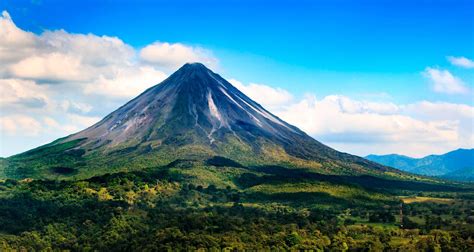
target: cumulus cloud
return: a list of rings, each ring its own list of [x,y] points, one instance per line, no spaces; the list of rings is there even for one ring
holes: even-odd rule
[[[338,149],[361,155],[366,155],[370,153],[380,154],[397,153],[418,157],[435,153],[442,153],[461,147],[472,148],[474,140],[474,107],[468,105],[439,102],[422,101],[408,104],[396,104],[392,102],[378,102],[355,99],[341,95],[328,95],[318,100],[314,94],[307,94],[302,99],[281,100],[275,103],[272,96],[259,95],[260,87],[249,85],[243,85],[242,91],[249,96],[262,104],[273,104],[271,111],[284,120],[298,127],[316,139]],[[285,90],[265,86],[267,94],[278,93],[291,94]],[[242,84],[234,80],[233,84],[237,87]]]
[[[9,73],[13,76],[20,78],[32,79],[40,81],[80,81],[87,80],[87,72],[78,59],[71,56],[55,53],[45,55],[28,57],[14,64],[9,67]]]
[[[424,76],[429,79],[433,86],[433,90],[440,93],[455,94],[465,94],[469,92],[469,90],[463,81],[457,77],[453,75],[447,70],[443,70],[435,68],[427,67],[423,73]]]
[[[90,112],[92,110],[92,106],[89,104],[73,101],[68,100],[64,100],[60,105],[64,111],[81,114]]]
[[[414,104],[398,105],[387,103],[371,103],[351,99],[343,96],[331,95],[318,100],[313,96],[308,96],[298,102],[275,113],[282,118],[300,127],[309,134],[332,146],[343,148],[357,154],[364,155],[371,153],[385,154],[390,153],[399,153],[412,156],[421,156],[436,153],[446,152],[459,147],[472,147],[474,114],[474,107],[456,104],[423,102]],[[346,104],[350,104],[351,110],[346,109]],[[392,108],[389,110],[380,110],[380,108]],[[447,112],[455,112],[449,115],[443,114]],[[465,111],[456,111],[460,107]]]
[[[32,109],[43,108],[50,102],[48,97],[46,88],[38,85],[34,82],[30,80],[14,79],[0,79],[0,105],[3,111],[7,109]]]
[[[114,76],[108,77],[101,75],[88,85],[84,89],[85,94],[97,94],[110,97],[126,99],[127,98],[131,98],[136,96],[151,86],[156,85],[167,77],[167,75],[160,71],[155,70],[153,67],[145,66],[134,68],[122,69],[115,74]]]
[[[455,135],[451,124],[442,121],[434,122],[424,122],[402,114],[402,108],[392,111],[392,113],[380,112],[379,107],[384,107],[388,105],[383,103],[377,104],[373,107],[366,107],[367,102],[353,100],[345,96],[333,95],[329,95],[318,101],[314,96],[309,96],[281,111],[275,112],[289,121],[301,126],[306,132],[312,135],[321,136],[331,141],[347,141],[346,135],[351,134],[360,136],[371,141],[383,141],[387,142],[398,141],[402,141],[409,142],[414,140],[419,141],[437,141],[452,140]],[[351,110],[347,110],[346,106],[347,102],[351,104]],[[338,137],[341,133],[344,137]]]
[[[474,118],[474,107],[464,104],[457,104],[445,102],[437,102],[422,101],[406,105],[404,108],[404,112],[418,118],[425,120],[457,120],[460,118]]]
[[[98,117],[93,117],[68,114],[66,119],[59,122],[55,119],[47,116],[43,116],[40,118],[36,116],[13,114],[15,115],[0,116],[0,133],[4,136],[32,137],[42,135],[49,135],[54,134],[60,136],[83,129],[92,125],[101,119]]]
[[[175,43],[173,44],[165,42],[155,42],[155,43],[148,45],[141,49],[139,54],[142,59],[147,62],[161,66],[175,68],[182,65],[187,62],[200,62],[211,67],[215,67],[217,60],[212,56],[211,52],[202,48],[198,47],[187,46],[180,43]]]
[[[112,82],[118,78],[125,78],[127,73],[134,75],[135,80],[134,85],[144,87],[146,80],[149,86],[157,83],[147,78],[141,79],[136,77],[136,68],[148,68],[147,74],[153,70],[156,77],[158,74],[162,79],[165,74],[162,70],[141,64],[137,59],[137,51],[118,38],[106,36],[98,36],[91,34],[72,34],[62,30],[54,31],[46,31],[39,35],[24,31],[17,27],[5,10],[0,18],[0,59],[4,64],[0,65],[0,78],[7,79],[21,79],[34,81],[36,84],[49,85],[53,84],[68,85],[75,91],[86,89],[85,87],[94,83],[98,85],[108,81]],[[131,88],[130,97],[136,93],[133,86],[124,87],[122,83],[115,82],[115,88],[122,91]],[[116,92],[107,93],[99,91],[104,96],[113,96]],[[50,87],[50,90],[61,89],[56,87]],[[88,87],[89,93],[92,88]]]
[[[217,62],[210,51],[203,48],[190,46],[179,43],[156,42],[138,50],[127,44],[117,37],[99,36],[92,34],[72,34],[63,30],[51,31],[46,31],[39,35],[24,31],[16,26],[8,13],[5,10],[0,18],[0,59],[4,64],[0,65],[0,78],[13,78],[31,80],[38,84],[57,84],[74,86],[78,90],[84,90],[87,95],[92,93],[109,97],[130,98],[147,88],[158,83],[166,77],[168,71],[178,67],[189,61],[198,61],[216,66]]]
[[[460,57],[448,56],[447,58],[450,63],[456,66],[459,66],[465,68],[474,68],[474,61],[465,57]]]
[[[3,64],[7,63],[11,61],[17,60],[22,57],[31,53],[31,49],[35,46],[35,35],[30,32],[26,32],[18,28],[13,22],[9,14],[5,10],[0,17],[0,38],[2,38],[0,41],[0,57],[2,60]]]
[[[87,127],[89,127],[96,123],[100,121],[101,117],[97,117],[85,116],[74,114],[68,114],[67,116],[68,120],[76,122],[76,125],[73,127],[77,127],[76,131],[79,130],[81,130]]]
[[[290,103],[293,99],[293,95],[286,90],[279,88],[274,88],[268,85],[251,83],[247,85],[244,84],[239,81],[234,79],[230,79],[229,82],[238,89],[244,93],[252,99],[256,101],[266,108],[270,109],[286,105]]]
[[[41,131],[41,123],[37,120],[31,117],[23,115],[12,115],[10,116],[4,116],[0,117],[0,133],[8,135],[15,135],[19,133],[28,136],[34,136],[38,135]]]

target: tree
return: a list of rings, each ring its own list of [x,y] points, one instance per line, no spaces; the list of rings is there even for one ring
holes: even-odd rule
[[[285,237],[285,240],[286,244],[290,247],[292,247],[296,245],[300,244],[303,239],[302,238],[296,231],[293,231]]]
[[[349,248],[346,241],[346,238],[340,231],[337,235],[333,236],[330,247],[331,251],[346,252]]]

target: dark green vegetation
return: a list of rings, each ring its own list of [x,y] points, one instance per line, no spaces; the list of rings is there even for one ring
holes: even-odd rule
[[[307,249],[341,251],[438,251],[474,251],[474,195],[472,187],[450,184],[444,185],[410,181],[390,180],[368,176],[345,176],[325,175],[302,169],[294,169],[277,166],[257,166],[247,167],[232,160],[220,157],[215,157],[202,164],[189,160],[176,160],[168,165],[133,172],[109,174],[78,181],[28,180],[3,180],[0,184],[0,250],[16,249],[39,250],[51,248],[79,251],[97,250],[108,251],[152,251],[170,249],[278,249]],[[406,198],[410,196],[420,196],[419,190],[425,191],[420,198]]]
[[[391,155],[368,155],[366,158],[372,161],[388,166],[416,174],[441,177],[441,178],[470,181],[474,181],[474,149],[457,149],[459,150],[452,151],[442,155],[431,155],[421,158],[413,158],[405,156],[393,154]]]

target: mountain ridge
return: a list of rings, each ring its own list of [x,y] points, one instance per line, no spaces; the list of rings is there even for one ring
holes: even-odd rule
[[[395,154],[381,155],[369,155],[365,157],[372,161],[409,172],[422,175],[435,176],[445,178],[461,180],[474,180],[474,149],[466,149],[460,148],[443,154],[437,155],[430,155],[420,158],[414,158],[402,155]]]

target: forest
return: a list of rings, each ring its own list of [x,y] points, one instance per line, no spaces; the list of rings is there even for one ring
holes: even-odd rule
[[[266,176],[245,173],[230,179],[235,182],[226,186],[221,183],[202,182],[192,179],[196,170],[187,168],[172,168],[168,166],[136,172],[109,174],[82,180],[0,180],[0,250],[35,251],[67,250],[74,251],[144,251],[189,250],[215,251],[226,250],[302,250],[325,251],[474,251],[474,194],[471,190],[460,187],[428,188],[421,193],[416,187],[411,190],[397,190],[396,181],[383,183],[379,178],[361,177],[349,179],[338,176],[319,175],[309,176],[296,172],[280,176],[277,168],[266,168],[274,173]],[[376,188],[377,183],[389,185],[378,189],[367,189],[363,185],[371,184]],[[225,168],[208,166],[201,168],[211,174],[213,170]],[[408,184],[398,188],[411,188]]]

